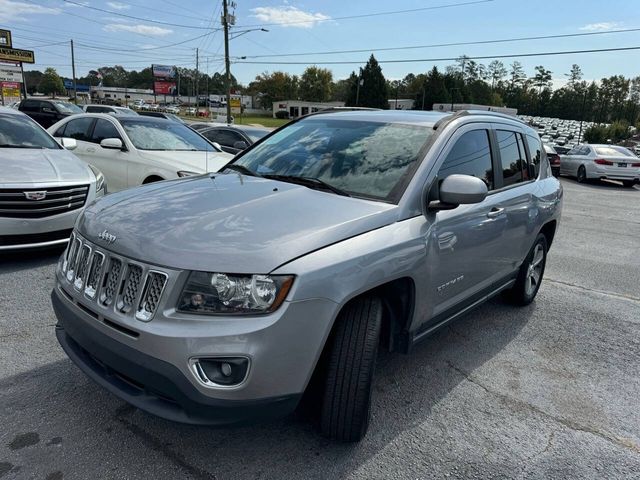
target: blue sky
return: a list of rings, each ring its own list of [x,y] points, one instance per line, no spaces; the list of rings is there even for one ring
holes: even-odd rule
[[[401,47],[549,35],[599,32],[640,27],[639,0],[540,0],[536,1],[500,0],[413,0],[382,1],[376,0],[271,1],[266,0],[236,0],[236,33],[264,24],[268,32],[257,31],[244,34],[231,41],[231,56],[247,56],[246,61],[273,62],[269,64],[233,63],[232,72],[245,85],[261,72],[279,70],[300,74],[307,65],[325,61],[352,61],[356,64],[324,65],[332,70],[336,79],[343,78],[366,61],[371,52],[322,55],[314,52]],[[37,64],[33,68],[55,67],[62,76],[71,75],[68,41],[72,37],[76,45],[77,76],[82,76],[90,69],[105,65],[121,64],[128,69],[138,69],[156,63],[195,67],[195,48],[200,48],[200,69],[212,73],[223,70],[221,32],[209,33],[219,27],[221,1],[165,0],[0,0],[0,28],[12,29],[15,48],[35,49]],[[568,38],[479,45],[465,45],[373,52],[382,63],[383,73],[389,78],[402,78],[408,73],[422,73],[436,65],[443,68],[452,61],[399,63],[384,63],[385,60],[446,58],[462,55],[503,55],[539,52],[640,46],[639,31]],[[580,54],[549,57],[520,58],[529,76],[540,63],[552,71],[557,86],[573,63],[579,64],[588,80],[616,74],[640,76],[640,50],[633,51]],[[412,12],[353,18],[343,17],[457,4],[463,5]],[[289,57],[259,56],[308,52],[313,54]],[[277,61],[297,61],[305,64],[287,65]],[[516,59],[502,59],[506,65]],[[85,6],[106,10],[96,11]]]

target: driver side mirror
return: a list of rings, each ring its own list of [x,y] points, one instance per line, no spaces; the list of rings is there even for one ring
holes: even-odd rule
[[[233,148],[241,150],[248,148],[248,146],[247,142],[243,141],[237,141],[233,144]]]
[[[62,147],[68,150],[73,150],[77,148],[77,143],[76,139],[64,137],[60,139],[60,143]]]
[[[456,208],[462,204],[474,204],[482,202],[486,197],[488,193],[487,187],[484,181],[474,176],[457,174],[453,174],[445,178],[440,184],[438,195],[439,200],[429,202],[428,206],[429,210],[439,211],[440,210],[448,210]]]
[[[220,152],[222,152],[223,151],[221,145],[217,142],[211,142],[214,147],[215,148]]]
[[[119,138],[105,138],[100,142],[100,146],[103,148],[108,149],[113,149],[122,150],[123,146],[123,141]]]

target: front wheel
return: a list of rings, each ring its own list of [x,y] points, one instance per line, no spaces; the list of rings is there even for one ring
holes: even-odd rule
[[[382,305],[380,299],[373,297],[365,297],[353,301],[347,305],[339,315],[330,347],[321,413],[320,425],[322,434],[331,439],[347,442],[360,441],[364,436],[369,425],[372,384],[382,321]]]
[[[547,249],[547,240],[544,234],[538,234],[535,242],[525,260],[521,266],[515,283],[512,288],[506,291],[505,295],[508,300],[515,304],[524,306],[530,304],[534,299],[540,287],[546,265]]]
[[[585,166],[581,165],[578,170],[577,173],[577,182],[580,183],[585,183],[587,180],[587,176]]]

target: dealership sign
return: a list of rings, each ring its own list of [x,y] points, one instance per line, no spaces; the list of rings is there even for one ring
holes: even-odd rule
[[[154,93],[158,95],[176,95],[176,82],[160,81],[154,81]]]
[[[20,97],[20,88],[21,84],[17,82],[0,82],[3,98],[12,97]]]
[[[153,64],[152,67],[152,73],[154,77],[158,77],[166,79],[170,79],[175,78],[176,74],[174,66],[161,65]]]
[[[19,66],[11,65],[6,65],[0,64],[0,82],[22,82],[21,70]]]
[[[0,47],[4,47],[11,48],[12,46],[12,41],[11,32],[8,30],[0,29]]]
[[[35,59],[34,52],[29,50],[24,50],[4,47],[0,45],[0,61],[20,62],[27,63],[35,64]]]

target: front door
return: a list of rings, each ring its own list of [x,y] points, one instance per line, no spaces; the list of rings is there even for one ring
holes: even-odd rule
[[[431,273],[430,285],[433,308],[430,322],[436,324],[466,305],[472,303],[504,276],[503,239],[507,223],[505,211],[497,195],[491,194],[496,185],[494,177],[495,165],[490,138],[490,126],[486,124],[475,124],[462,127],[453,135],[438,161],[438,183],[451,174],[472,175],[482,179],[487,185],[490,194],[480,204],[461,205],[454,209],[441,211],[433,214],[433,227],[430,231],[428,262]]]
[[[128,188],[128,152],[124,150],[105,148],[100,145],[101,141],[108,138],[117,138],[121,140],[124,146],[124,140],[113,123],[109,120],[105,119],[98,119],[95,124],[91,137],[91,145],[90,150],[91,163],[102,172],[105,177],[108,191],[113,192],[119,191]]]

